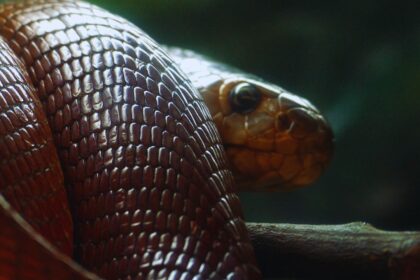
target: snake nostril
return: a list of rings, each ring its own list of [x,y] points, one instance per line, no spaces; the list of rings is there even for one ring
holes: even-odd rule
[[[278,115],[277,118],[276,126],[279,131],[285,131],[289,129],[292,123],[292,122],[286,113],[282,113]]]

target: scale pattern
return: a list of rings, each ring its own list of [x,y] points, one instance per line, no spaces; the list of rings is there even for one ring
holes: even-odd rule
[[[0,39],[0,179],[0,192],[9,202],[34,228],[66,254],[72,254],[73,235],[72,220],[68,204],[67,196],[63,181],[63,175],[46,118],[38,98],[34,95],[34,91],[29,82],[27,74],[21,70],[23,66],[4,41]]]
[[[260,277],[244,222],[238,197],[234,192],[232,174],[228,169],[220,138],[206,107],[188,80],[152,39],[131,24],[94,6],[82,2],[64,1],[33,1],[20,4],[6,4],[0,7],[0,31],[14,51],[24,62],[46,112],[64,172],[73,212],[76,244],[75,255],[84,266],[106,278],[144,278],[201,279],[216,278],[255,279]]]

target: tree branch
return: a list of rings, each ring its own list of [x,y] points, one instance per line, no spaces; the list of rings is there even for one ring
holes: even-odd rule
[[[259,264],[265,278],[280,277],[289,277],[286,279],[306,278],[341,279],[345,278],[368,279],[420,279],[420,232],[395,232],[379,230],[368,224],[359,222],[340,225],[304,225],[282,224],[248,223],[247,224]]]

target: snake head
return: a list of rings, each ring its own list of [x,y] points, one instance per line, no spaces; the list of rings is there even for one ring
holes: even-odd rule
[[[212,116],[221,135],[224,146],[238,185],[239,190],[252,190],[256,191],[277,190],[289,190],[309,185],[319,177],[328,164],[333,154],[333,134],[329,124],[316,108],[308,100],[290,93],[279,87],[236,69],[193,52],[176,48],[169,48],[168,51],[201,94]]]
[[[222,137],[229,160],[240,190],[266,191],[289,190],[305,186],[311,184],[320,176],[330,160],[333,152],[333,134],[329,124],[316,108],[308,100],[290,93],[275,85],[256,79],[248,77],[244,75],[219,81],[208,87],[208,92],[203,94],[204,99],[209,107],[215,122]]]

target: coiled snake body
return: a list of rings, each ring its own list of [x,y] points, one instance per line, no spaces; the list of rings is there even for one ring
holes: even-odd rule
[[[233,185],[233,180],[218,133],[207,108],[196,90],[174,62],[154,41],[138,28],[121,18],[84,2],[43,0],[0,5],[0,32],[3,37],[0,50],[0,279],[83,279],[96,277],[70,261],[66,256],[73,256],[87,269],[106,279],[162,278],[179,279],[259,279],[260,275],[242,216],[240,204]]]

